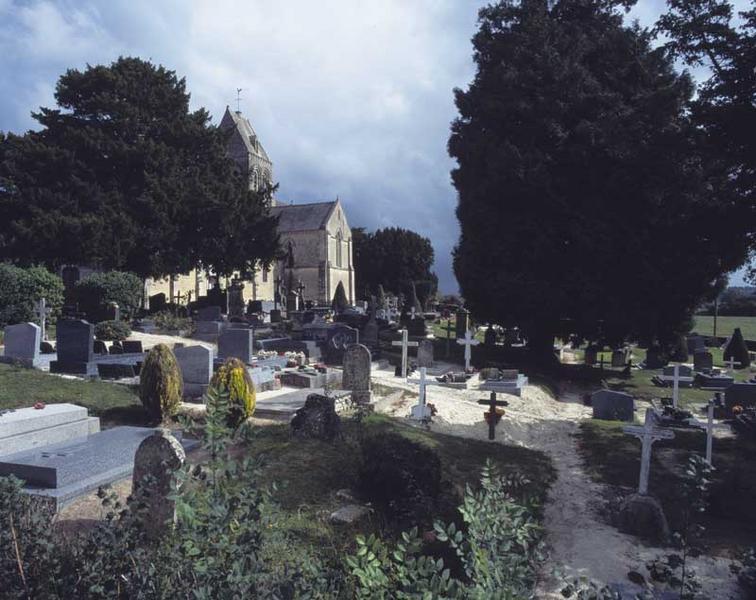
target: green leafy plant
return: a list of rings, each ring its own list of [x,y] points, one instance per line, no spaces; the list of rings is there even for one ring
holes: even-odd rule
[[[416,528],[401,534],[400,540],[392,546],[374,536],[356,538],[357,552],[346,558],[357,598],[446,598],[507,599],[531,596],[536,577],[536,564],[542,557],[542,531],[535,518],[536,502],[528,498],[522,504],[515,501],[515,495],[522,492],[527,481],[517,476],[501,477],[488,460],[482,471],[480,489],[476,491],[467,486],[460,511],[464,524],[462,530],[454,524],[435,523],[432,536],[452,549],[464,568],[464,580],[453,577],[449,568],[445,568],[443,560],[422,553],[424,545]]]
[[[183,382],[181,370],[171,349],[166,344],[158,344],[152,348],[146,357],[140,373],[140,380],[139,395],[142,403],[151,418],[156,421],[164,421],[177,413],[183,393]]]
[[[141,305],[144,293],[144,285],[141,279],[133,273],[117,271],[108,271],[100,273],[93,273],[76,283],[75,290],[75,297],[81,310],[87,313],[88,317],[94,320],[99,320],[100,316],[105,315],[109,303],[117,303],[124,318],[129,319],[133,318]]]
[[[54,321],[59,314],[64,300],[64,286],[61,278],[41,267],[22,268],[6,263],[0,263],[0,328],[12,324],[33,321],[37,321],[36,312],[36,304],[43,296],[46,301],[46,306],[51,309],[50,321]]]
[[[161,311],[151,316],[158,329],[165,331],[191,331],[193,328],[191,319],[187,317],[182,317],[170,311]]]
[[[227,390],[229,403],[228,415],[230,427],[234,428],[238,427],[254,413],[256,402],[256,394],[254,386],[245,364],[237,358],[229,358],[224,363],[214,374],[211,383],[215,387]]]
[[[700,555],[702,551],[701,544],[705,529],[700,522],[700,517],[707,507],[710,478],[713,468],[700,455],[694,454],[688,460],[681,489],[682,515],[682,528],[672,534],[673,542],[678,551],[656,559],[647,564],[651,579],[655,581],[667,583],[671,587],[679,591],[682,599],[693,599],[702,587],[694,570],[690,567],[688,558]]]
[[[116,321],[110,320],[108,321],[101,321],[95,325],[95,336],[98,340],[109,341],[122,341],[128,338],[131,334],[132,330],[128,323],[124,321]]]

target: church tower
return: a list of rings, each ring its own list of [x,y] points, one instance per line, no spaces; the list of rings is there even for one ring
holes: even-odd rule
[[[240,111],[233,111],[227,106],[219,127],[224,131],[231,131],[231,135],[227,146],[228,154],[238,165],[242,173],[248,177],[250,190],[258,190],[264,185],[273,183],[272,163],[269,158],[250,122]],[[272,205],[275,206],[275,200],[272,200]]]

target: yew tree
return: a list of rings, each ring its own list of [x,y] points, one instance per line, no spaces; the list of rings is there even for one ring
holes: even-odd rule
[[[107,269],[130,271],[144,277],[158,277],[185,272],[199,264],[225,276],[236,270],[250,270],[257,261],[270,262],[278,244],[275,221],[269,214],[268,201],[271,189],[253,193],[226,153],[224,134],[211,123],[206,109],[190,110],[185,81],[168,69],[137,58],[120,58],[110,65],[68,70],[56,83],[56,108],[42,108],[33,115],[41,127],[22,135],[8,134],[0,138],[0,257],[21,264],[42,263],[54,269],[63,264],[85,264]]]
[[[624,24],[622,11],[632,3],[609,0],[502,1],[480,10],[479,29],[472,40],[477,73],[467,90],[454,90],[460,116],[454,121],[448,150],[459,166],[451,173],[458,195],[457,214],[462,232],[454,254],[454,269],[467,305],[478,320],[522,327],[532,347],[543,356],[550,356],[554,335],[572,334],[613,344],[627,338],[671,344],[687,328],[691,313],[719,275],[738,267],[745,259],[747,230],[744,214],[722,183],[722,171],[710,168],[701,149],[701,132],[690,119],[689,109],[694,87],[689,75],[677,73],[668,52],[652,46],[652,33],[634,24]]]

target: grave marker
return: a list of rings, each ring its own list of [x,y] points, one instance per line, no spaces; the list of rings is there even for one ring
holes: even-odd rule
[[[457,343],[465,347],[464,353],[465,363],[465,370],[469,371],[471,367],[471,350],[472,346],[477,346],[480,342],[474,339],[471,330],[466,330],[464,339],[457,339]]]
[[[157,538],[172,527],[175,517],[175,500],[170,499],[171,486],[175,472],[184,464],[186,456],[183,447],[171,434],[170,429],[160,428],[142,441],[137,450],[134,459],[133,482],[133,494],[142,496],[139,499],[147,504],[145,532],[152,539]]]
[[[418,346],[418,342],[412,342],[408,341],[408,332],[406,328],[401,330],[402,337],[401,341],[393,341],[391,346],[401,346],[402,350],[401,377],[407,379],[408,354],[408,348]]]
[[[623,427],[623,431],[638,438],[641,442],[641,459],[638,494],[643,495],[648,495],[648,484],[650,469],[651,450],[653,442],[664,439],[672,439],[676,436],[672,431],[655,426],[654,410],[651,407],[646,410],[644,426],[627,426]]]
[[[488,405],[488,412],[484,414],[489,426],[488,439],[492,441],[495,439],[495,428],[501,417],[497,410],[497,407],[509,406],[507,401],[501,401],[496,399],[496,392],[492,391],[488,400],[479,400],[477,404]]]
[[[420,378],[407,380],[410,383],[417,383],[419,386],[419,393],[418,404],[412,407],[411,412],[411,419],[420,421],[429,420],[432,416],[430,407],[427,406],[426,399],[426,387],[432,385],[437,385],[439,384],[431,381],[426,378],[426,368],[422,367],[420,370]]]
[[[251,364],[254,352],[253,339],[253,333],[251,329],[228,329],[222,333],[218,339],[218,355],[220,359],[233,358],[237,358],[246,364]]]
[[[418,363],[418,367],[425,367],[429,368],[433,367],[434,359],[434,348],[433,341],[429,339],[424,339],[419,342],[417,354]]]
[[[39,326],[34,323],[21,323],[19,324],[6,326],[4,330],[4,362],[18,362],[28,367],[33,367],[37,365],[39,361],[41,330]]]
[[[365,346],[361,344],[351,344],[346,349],[344,353],[343,366],[343,374],[342,385],[343,389],[351,391],[353,402],[357,404],[366,404],[370,402],[371,396],[371,380],[370,376],[372,360],[370,350]]]

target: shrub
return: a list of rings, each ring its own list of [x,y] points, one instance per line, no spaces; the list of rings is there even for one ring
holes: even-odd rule
[[[160,311],[151,316],[157,328],[164,331],[192,330],[192,321],[190,318],[177,315],[170,311]]]
[[[464,581],[454,578],[443,560],[423,554],[424,545],[416,528],[402,534],[399,541],[391,547],[379,538],[357,536],[357,553],[345,559],[353,579],[354,597],[362,598],[532,598],[538,562],[543,558],[542,531],[535,518],[535,504],[531,499],[519,504],[514,498],[527,482],[517,476],[505,478],[498,475],[488,460],[482,471],[480,490],[475,491],[468,487],[465,492],[463,503],[459,508],[465,527],[461,530],[454,524],[434,523],[435,537],[455,552],[464,569]]]
[[[98,340],[109,341],[123,341],[131,335],[131,329],[128,323],[124,321],[102,321],[95,326],[95,335]]]
[[[183,393],[183,385],[182,374],[172,350],[166,344],[159,344],[151,349],[145,360],[140,373],[140,382],[139,395],[142,403],[151,418],[156,421],[163,421],[177,413]]]
[[[211,383],[215,388],[227,390],[229,397],[228,425],[235,429],[254,413],[256,401],[254,385],[244,363],[240,360],[235,358],[229,358],[224,363],[214,374]]]
[[[91,320],[98,320],[104,314],[110,302],[118,303],[123,318],[130,319],[134,317],[142,302],[144,286],[140,278],[133,273],[116,271],[110,271],[101,273],[94,273],[76,283],[75,290],[75,297],[80,309],[86,313]]]
[[[426,446],[412,441],[398,434],[390,433],[369,437],[362,441],[362,461],[358,476],[358,490],[368,499],[381,509],[388,518],[404,525],[410,526],[419,522],[424,522],[434,511],[437,499],[441,490],[441,462],[437,454]]]
[[[726,361],[732,358],[736,361],[740,363],[740,368],[746,368],[750,366],[750,357],[747,346],[744,339],[740,328],[735,328],[733,334],[724,350],[724,360]]]
[[[41,267],[20,268],[6,263],[0,263],[0,327],[25,322],[36,321],[36,304],[43,296],[46,300],[47,307],[51,309],[51,320],[58,316],[64,300],[64,286],[61,278]]]

